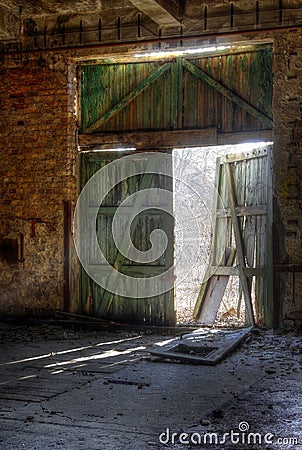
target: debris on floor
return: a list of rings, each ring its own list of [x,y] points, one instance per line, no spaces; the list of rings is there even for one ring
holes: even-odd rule
[[[106,378],[105,377],[104,384],[111,384],[109,383],[116,384],[127,385],[134,386],[138,386],[138,388],[149,387],[150,385],[150,383],[143,383],[139,381],[122,380],[118,379]]]
[[[155,347],[151,352],[152,355],[171,360],[177,360],[197,364],[214,365],[218,363],[223,359],[241,343],[243,339],[245,339],[252,329],[252,327],[248,327],[241,329],[230,330],[216,329],[200,329],[193,333],[184,335],[177,339],[164,345]]]
[[[243,422],[247,422],[251,432],[259,433],[263,436],[270,432],[277,438],[284,438],[281,445],[274,444],[266,446],[238,445],[233,448],[263,450],[273,449],[284,450],[301,448],[302,439],[299,435],[302,426],[301,397],[302,368],[301,364],[302,346],[301,336],[298,332],[278,334],[271,331],[255,328],[233,353],[216,365],[171,364],[168,359],[158,358],[162,363],[154,364],[150,355],[155,346],[165,345],[173,340],[183,332],[181,327],[177,334],[124,331],[114,332],[62,328],[57,325],[19,326],[0,323],[0,450],[39,450],[44,449],[63,450],[140,450],[150,448],[161,450],[168,448],[187,450],[191,448],[211,448],[229,450],[232,445],[187,445],[169,442],[162,444],[159,439],[167,440],[167,429],[179,436],[183,432],[196,437],[196,433],[216,433],[218,437],[232,429],[236,432]],[[298,445],[287,445],[290,439],[297,439]],[[214,339],[208,346],[215,346]]]

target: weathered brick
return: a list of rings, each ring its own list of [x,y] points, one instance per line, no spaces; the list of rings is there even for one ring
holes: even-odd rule
[[[0,259],[0,289],[2,293],[0,301],[0,312],[9,312],[9,307],[19,308],[61,308],[63,299],[63,200],[69,199],[76,192],[74,179],[71,175],[70,153],[67,149],[68,137],[67,132],[68,90],[60,84],[54,72],[40,67],[32,60],[30,66],[7,70],[0,83],[1,113],[1,130],[0,141],[7,155],[1,161],[0,178],[5,189],[0,201],[0,240],[11,232],[24,233],[24,262],[12,267]],[[36,237],[31,237],[30,219],[38,216],[44,223],[36,223]],[[70,149],[75,138],[70,137]],[[43,253],[41,249],[41,241],[43,241]]]

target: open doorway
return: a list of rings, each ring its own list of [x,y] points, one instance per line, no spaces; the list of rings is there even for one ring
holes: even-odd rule
[[[217,249],[225,238],[221,236],[231,234],[228,239],[230,247],[234,253],[229,262],[229,271],[220,284],[220,291],[219,307],[213,305],[214,310],[210,312],[210,316],[215,318],[215,326],[242,326],[247,318],[242,280],[235,270],[238,266],[238,255],[236,255],[236,241],[230,219],[220,220],[218,232],[214,223],[216,219],[217,196],[225,196],[222,185],[226,182],[223,178],[218,181],[220,162],[228,155],[239,155],[232,158],[235,162],[235,181],[237,193],[238,218],[239,227],[242,231],[242,241],[244,256],[245,273],[251,271],[247,281],[256,322],[261,322],[272,306],[262,304],[270,298],[265,292],[269,289],[268,274],[271,268],[267,267],[268,253],[269,205],[271,198],[264,204],[263,195],[270,195],[269,190],[270,182],[267,178],[269,162],[263,163],[264,158],[259,159],[260,155],[266,157],[269,143],[247,144],[173,149],[174,165],[176,281],[175,286],[175,304],[178,324],[187,324],[193,322],[193,317],[196,312],[196,304],[204,287],[210,278],[209,271],[210,260],[213,256],[213,244]],[[228,211],[228,199],[220,197],[221,207]],[[263,268],[268,269],[264,277],[256,278]],[[222,254],[217,256],[216,264],[220,265]]]
[[[199,232],[200,228],[211,229],[211,225],[212,195],[202,188],[205,200],[200,202],[191,198],[182,205],[185,220],[176,221],[176,235],[183,243],[177,250],[183,261],[176,260],[178,274],[175,282],[174,272],[174,217],[168,218],[169,214],[157,214],[158,207],[170,208],[174,201],[165,201],[163,195],[158,195],[158,201],[146,203],[157,207],[150,213],[145,213],[129,231],[136,249],[142,252],[151,250],[150,238],[160,234],[159,230],[166,230],[169,243],[166,254],[152,262],[134,261],[116,247],[110,229],[115,211],[123,204],[124,211],[135,192],[134,187],[156,189],[167,188],[173,198],[173,178],[169,173],[166,182],[162,178],[162,167],[170,167],[170,158],[166,157],[166,163],[160,165],[157,177],[146,176],[152,165],[147,152],[171,155],[172,149],[203,145],[211,145],[210,154],[218,143],[238,142],[256,139],[263,141],[271,141],[273,124],[272,115],[272,71],[273,52],[271,42],[252,43],[225,47],[217,46],[185,49],[167,54],[131,54],[101,59],[96,63],[82,61],[80,69],[80,130],[78,138],[80,151],[84,153],[80,167],[80,188],[102,168],[113,163],[114,154],[102,160],[95,154],[100,150],[121,149],[124,145],[135,153],[143,152],[146,159],[129,163],[119,156],[116,160],[124,161],[115,173],[129,174],[134,166],[139,171],[144,164],[144,174],[137,173],[112,190],[112,199],[96,210],[96,196],[107,179],[113,179],[111,173],[101,179],[92,196],[86,217],[93,211],[97,225],[97,240],[103,244],[105,258],[98,259],[96,254],[98,246],[95,242],[85,254],[88,271],[100,281],[101,289],[93,278],[83,272],[81,280],[81,309],[90,315],[122,323],[152,325],[175,325],[174,283],[177,289],[183,283],[191,284],[191,273],[202,257],[205,268],[208,261],[210,238],[205,231]],[[120,277],[113,270],[114,276],[108,275],[108,283],[113,282],[113,294],[102,274],[105,270],[105,261],[114,269],[129,277],[119,284]],[[165,285],[165,293],[158,293],[156,301],[152,288],[158,284],[156,280],[149,281],[152,275],[159,276]],[[192,247],[197,236],[199,244],[197,258],[194,262],[187,251]],[[137,278],[142,278],[142,285],[152,284],[147,290],[138,287]],[[199,177],[204,185],[207,179],[197,168],[196,181]],[[182,174],[192,179],[188,164]],[[128,284],[137,286],[128,296]],[[193,207],[200,203],[204,206],[195,213]],[[224,218],[228,227],[232,227],[227,214]],[[175,194],[176,202],[181,199],[181,195]],[[138,297],[143,291],[144,297],[138,301]],[[170,271],[168,276],[163,275],[166,269]],[[241,215],[240,221],[246,222],[245,217]],[[190,306],[192,311],[194,304],[193,297]],[[159,247],[166,249],[161,240]],[[206,159],[203,148],[201,158]],[[177,305],[178,316],[181,308]],[[203,218],[198,218],[202,210]],[[114,289],[120,285],[124,289]]]

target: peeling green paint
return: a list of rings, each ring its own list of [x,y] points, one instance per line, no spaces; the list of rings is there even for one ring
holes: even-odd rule
[[[273,77],[272,69],[273,55],[272,48],[262,48],[258,46],[256,50],[245,53],[218,55],[212,57],[188,59],[178,58],[166,62],[157,61],[88,65],[82,66],[81,89],[81,127],[83,132],[106,131],[121,131],[192,128],[217,127],[223,132],[250,131],[272,127],[272,99]],[[163,64],[167,70],[161,71]]]

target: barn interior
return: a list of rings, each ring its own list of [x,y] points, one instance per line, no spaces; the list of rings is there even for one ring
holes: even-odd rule
[[[0,449],[9,450],[50,448],[72,450],[171,448],[260,449],[293,449],[301,446],[301,334],[302,312],[301,178],[302,96],[302,2],[298,0],[81,0],[0,0],[1,210],[0,215]]]

